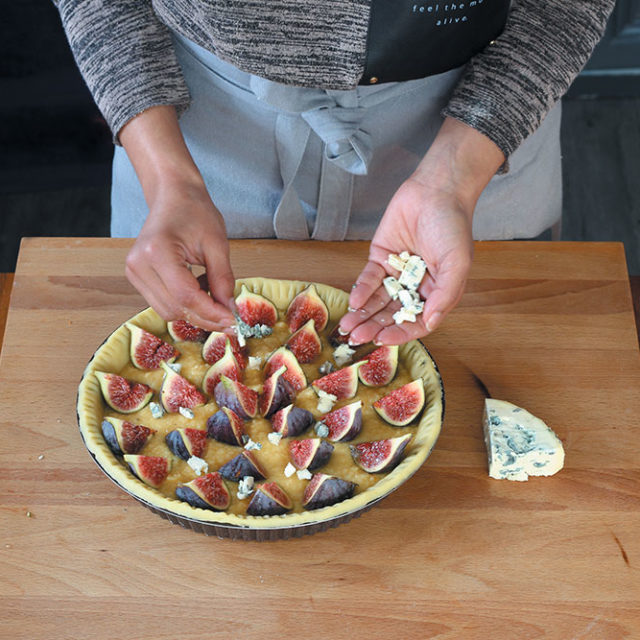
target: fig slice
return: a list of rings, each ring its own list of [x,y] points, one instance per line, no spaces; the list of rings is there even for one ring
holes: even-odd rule
[[[322,344],[319,336],[315,328],[315,319],[311,319],[297,330],[287,341],[286,345],[293,353],[299,363],[306,364],[313,362],[318,357],[322,350]]]
[[[313,471],[325,465],[329,460],[334,449],[333,445],[318,438],[310,438],[301,440],[293,440],[289,442],[289,457],[294,467],[299,470],[307,469]]]
[[[356,437],[360,432],[362,428],[362,405],[361,401],[356,401],[331,412],[324,417],[321,421],[329,428],[327,439],[333,442],[349,441]]]
[[[409,424],[419,416],[425,404],[425,394],[423,381],[418,379],[408,383],[377,400],[373,403],[373,407],[378,414],[388,423],[394,426],[404,426]]]
[[[266,473],[257,460],[256,456],[250,451],[245,450],[220,467],[219,472],[224,478],[234,482],[239,482],[243,477],[250,476],[257,480],[262,480],[266,478]]]
[[[265,297],[253,292],[249,291],[246,285],[242,285],[240,294],[235,300],[235,304],[239,315],[242,320],[251,327],[261,324],[272,327],[276,324],[278,317],[277,309],[273,303]]]
[[[365,365],[367,361],[363,360],[328,374],[312,382],[312,386],[317,393],[319,389],[326,393],[334,396],[339,400],[353,398],[356,394],[358,386],[358,372],[359,368]]]
[[[177,456],[185,460],[193,456],[202,458],[206,447],[207,430],[192,428],[179,428],[169,432],[165,437],[165,441],[170,450]]]
[[[180,354],[176,348],[153,334],[129,322],[124,324],[129,330],[131,335],[130,342],[130,356],[132,364],[138,369],[149,370],[159,369],[161,362],[173,362]]]
[[[191,481],[177,486],[176,491],[176,497],[180,500],[186,502],[192,506],[198,508],[208,509],[216,511],[223,511],[227,509],[231,500],[231,496],[219,472],[212,472],[198,477]]]
[[[153,395],[153,390],[146,384],[130,380],[115,374],[96,371],[95,375],[99,382],[102,394],[107,404],[113,409],[121,413],[133,413],[143,408],[151,399]]]
[[[292,351],[283,346],[275,350],[268,358],[265,364],[264,371],[265,378],[269,377],[283,365],[287,368],[284,377],[293,387],[296,393],[307,387],[307,381],[303,370]]]
[[[203,378],[202,385],[203,390],[209,395],[213,395],[221,376],[224,375],[231,380],[240,381],[241,370],[233,354],[231,343],[227,339],[225,350],[223,357],[214,362],[206,372]]]
[[[257,416],[258,400],[258,393],[252,389],[239,382],[222,375],[214,391],[214,397],[216,402],[220,408],[225,407],[230,409],[244,420]]]
[[[208,418],[207,425],[207,436],[220,442],[236,446],[242,446],[245,433],[243,420],[233,411],[227,407],[221,407],[223,408]]]
[[[284,375],[287,369],[284,364],[268,378],[264,383],[262,393],[259,398],[260,408],[260,413],[267,418],[284,406],[291,404],[295,396],[295,391],[292,385],[286,379]]]
[[[284,437],[294,437],[299,435],[308,429],[314,422],[314,416],[310,411],[293,405],[289,405],[278,411],[271,418],[272,431],[280,434]]]
[[[284,514],[291,509],[293,505],[291,500],[284,490],[275,482],[270,482],[257,486],[254,494],[247,508],[246,515],[257,516],[272,516]]]
[[[108,445],[115,455],[136,454],[140,452],[149,440],[156,432],[154,429],[141,425],[136,425],[122,419],[111,417],[107,417],[102,421],[101,430],[104,438]]]
[[[156,488],[160,486],[168,476],[171,467],[171,463],[169,459],[165,457],[128,454],[124,454],[124,461],[129,467],[133,474],[146,484]]]
[[[315,326],[317,331],[321,331],[325,329],[329,320],[329,312],[324,302],[318,294],[314,284],[310,284],[307,288],[297,295],[291,302],[286,312],[286,321],[292,333],[296,331],[311,319],[315,320]]]
[[[231,344],[232,351],[238,365],[242,369],[246,368],[247,361],[246,348],[241,347],[236,336],[227,334],[222,332],[212,332],[203,345],[202,354],[204,361],[208,364],[213,364],[225,355],[227,341]]]
[[[384,386],[390,383],[396,375],[397,370],[399,349],[398,345],[383,345],[366,356],[367,363],[358,369],[358,375],[361,382],[367,386],[375,387]]]
[[[304,491],[302,504],[305,509],[310,510],[314,510],[335,504],[344,500],[352,496],[357,486],[355,483],[342,479],[338,477],[320,473],[315,473]]]
[[[206,401],[205,396],[198,390],[196,386],[170,368],[164,361],[160,364],[166,374],[162,383],[160,394],[160,400],[165,410],[170,413],[177,413],[181,407],[187,409],[191,409],[197,406],[204,405]]]
[[[172,339],[177,342],[195,342],[204,343],[209,335],[209,332],[194,325],[185,320],[176,320],[167,322],[167,330]]]
[[[356,464],[365,471],[372,473],[380,473],[389,471],[396,467],[402,458],[404,451],[412,437],[411,433],[388,439],[360,443],[356,445],[350,445],[350,452],[353,459]]]

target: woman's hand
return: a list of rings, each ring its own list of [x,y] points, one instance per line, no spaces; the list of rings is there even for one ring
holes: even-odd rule
[[[140,180],[149,209],[149,215],[126,261],[126,275],[151,306],[166,320],[184,319],[206,330],[222,330],[235,322],[230,309],[233,300],[234,280],[229,258],[229,250],[223,218],[212,202],[199,172],[184,142],[173,107],[160,106],[148,109],[125,125],[120,133],[120,138]],[[203,288],[189,269],[193,264],[206,268],[206,284]],[[211,291],[210,297],[204,289]]]
[[[444,123],[432,146],[412,176],[402,184],[390,202],[372,241],[367,265],[357,279],[350,296],[350,311],[341,320],[340,329],[348,334],[351,345],[372,341],[381,344],[400,344],[426,335],[436,328],[462,298],[473,255],[472,224],[473,211],[480,193],[504,161],[503,153],[492,141],[468,126],[449,118]],[[414,322],[394,323],[392,316],[401,303],[391,301],[381,282],[388,275],[399,276],[387,263],[389,253],[399,254],[404,251],[421,256],[426,263],[428,271],[418,290],[426,300],[422,315]]]

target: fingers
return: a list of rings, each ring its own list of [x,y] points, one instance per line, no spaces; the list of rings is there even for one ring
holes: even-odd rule
[[[231,325],[235,322],[232,315],[229,310],[229,306],[233,300],[235,281],[231,268],[227,244],[224,250],[209,250],[205,255],[205,266],[209,290],[212,296],[220,305],[226,309],[226,316],[231,318]]]
[[[370,260],[366,265],[361,273],[358,277],[350,295],[349,302],[350,309],[359,309],[363,307],[369,299],[380,287],[383,279],[387,274],[384,268],[379,264]]]
[[[390,299],[386,291],[383,287],[378,287],[368,298],[362,306],[347,313],[340,321],[340,328],[348,333],[352,332],[355,328],[368,320],[373,316],[387,307],[390,301]]]

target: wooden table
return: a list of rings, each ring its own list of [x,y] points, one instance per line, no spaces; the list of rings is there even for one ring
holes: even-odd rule
[[[130,241],[98,239],[31,239],[23,242],[15,278],[0,369],[0,637],[18,639],[95,638],[149,640],[176,638],[320,638],[583,639],[640,638],[640,361],[623,250],[620,244],[479,243],[467,294],[443,327],[426,341],[445,379],[447,409],[443,431],[431,457],[417,475],[373,510],[350,523],[316,536],[275,543],[248,543],[204,537],[164,521],[142,507],[106,479],[84,449],[75,422],[76,385],[91,353],[114,327],[140,309],[144,302],[123,277],[123,263]],[[520,404],[547,421],[564,441],[567,465],[557,476],[518,483],[488,479],[481,424],[484,385],[493,396]],[[367,245],[236,241],[231,248],[236,276],[258,275],[318,280],[347,289],[365,260]]]

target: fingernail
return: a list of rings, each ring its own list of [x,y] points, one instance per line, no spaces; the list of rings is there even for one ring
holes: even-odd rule
[[[426,329],[430,332],[434,331],[441,321],[442,317],[442,313],[437,311],[432,313],[426,323]]]
[[[384,343],[382,341],[378,340],[374,340],[374,344],[377,346],[383,346]]]
[[[341,336],[345,336],[349,334],[351,332],[347,331],[344,331],[339,325],[338,328],[338,334]]]

